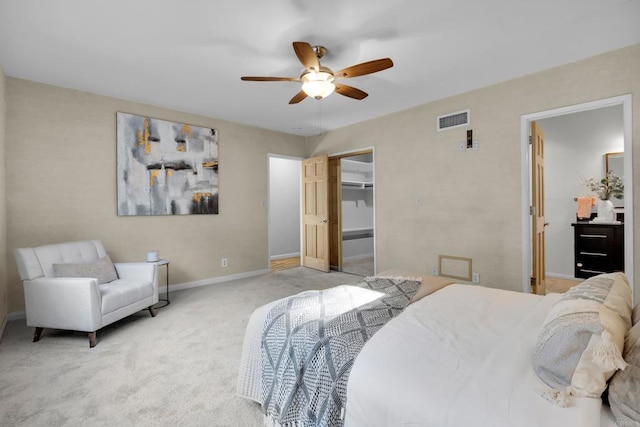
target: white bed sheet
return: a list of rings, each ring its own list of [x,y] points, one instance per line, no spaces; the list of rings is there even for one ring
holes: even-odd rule
[[[401,315],[393,319],[366,343],[353,366],[348,383],[345,425],[349,427],[366,426],[518,426],[586,426],[615,425],[610,415],[603,411],[600,399],[572,398],[570,408],[559,408],[540,397],[539,393],[549,388],[534,373],[531,358],[538,332],[550,308],[561,295],[553,294],[543,297],[476,286],[455,284],[447,287],[407,307]]]

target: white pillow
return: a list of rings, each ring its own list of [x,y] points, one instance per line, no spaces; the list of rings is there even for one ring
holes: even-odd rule
[[[619,369],[627,367],[622,355],[625,335],[631,327],[631,289],[623,273],[612,273],[592,277],[570,289],[551,309],[540,331],[533,356],[534,369],[540,379],[557,391],[544,396],[563,407],[566,402],[566,394],[585,397],[599,397],[606,388],[608,379]]]

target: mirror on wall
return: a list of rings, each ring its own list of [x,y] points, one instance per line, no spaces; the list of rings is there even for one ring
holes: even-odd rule
[[[624,177],[624,152],[613,152],[605,154],[605,175],[610,171],[614,173],[623,179]],[[623,207],[624,203],[622,199],[616,198],[612,198],[611,200],[613,203],[614,207]]]

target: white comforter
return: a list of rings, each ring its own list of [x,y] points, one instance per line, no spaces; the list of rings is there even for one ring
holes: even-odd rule
[[[432,426],[437,427],[452,426],[534,426],[583,427],[616,425],[609,411],[603,410],[600,399],[572,398],[570,408],[558,408],[538,395],[548,388],[533,372],[531,356],[538,332],[549,310],[560,295],[553,294],[544,297],[476,286],[455,284],[448,286],[408,306],[403,313],[389,322],[368,341],[356,359],[349,377],[345,423],[346,427]],[[237,388],[238,394],[261,403],[260,346],[263,321],[274,302],[257,309],[250,318],[246,333]]]
[[[538,395],[548,387],[538,379],[532,367],[531,356],[538,332],[552,304],[560,297],[557,293],[543,297],[468,285],[451,285],[405,308],[403,314],[392,320],[366,343],[355,362],[348,383],[345,426],[349,427],[368,426],[503,426],[507,427],[524,426],[601,426],[602,403],[599,399],[573,398],[569,408],[558,408]]]

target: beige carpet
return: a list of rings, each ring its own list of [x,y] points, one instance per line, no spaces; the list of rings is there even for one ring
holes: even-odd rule
[[[319,289],[359,281],[358,276],[338,272],[324,273],[301,267],[265,275],[171,293],[169,306],[158,310],[158,315],[152,319],[146,310],[98,331],[98,345],[91,350],[85,333],[45,330],[41,342],[31,343],[33,329],[26,327],[24,320],[10,322],[0,343],[0,426],[259,426],[263,424],[259,405],[235,396],[235,385],[244,331],[251,312],[264,303],[308,289]]]

